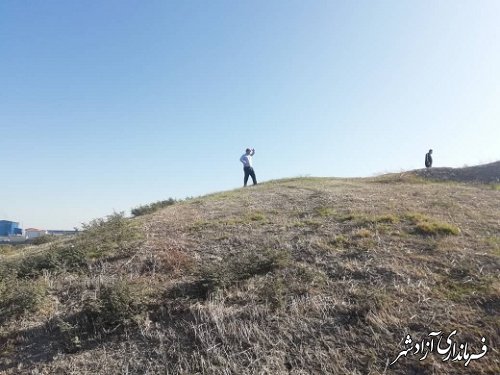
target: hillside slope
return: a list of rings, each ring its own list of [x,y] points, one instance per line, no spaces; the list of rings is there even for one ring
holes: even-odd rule
[[[276,181],[184,201],[150,215],[131,220],[114,215],[105,221],[92,222],[78,238],[2,255],[0,273],[0,372],[50,374],[347,374],[500,374],[500,192],[488,186],[425,181],[410,175],[393,175],[370,179],[301,178]],[[442,331],[445,339],[455,329],[457,342],[467,342],[471,353],[481,353],[482,336],[488,348],[486,355],[464,367],[464,360],[451,362],[434,352],[420,362],[421,355],[410,354],[389,365],[405,347],[406,334],[419,341],[434,331]]]

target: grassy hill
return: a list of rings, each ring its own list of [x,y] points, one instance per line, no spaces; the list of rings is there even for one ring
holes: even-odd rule
[[[500,193],[496,185],[428,181],[409,172],[366,179],[302,178],[281,180],[184,201],[131,220],[116,214],[90,223],[78,237],[17,250],[4,247],[0,260],[0,373],[70,374],[354,374],[499,374],[500,362]],[[464,361],[452,362],[435,353],[420,361],[421,355],[408,355],[389,365],[404,348],[406,334],[419,341],[433,331],[442,331],[445,338],[457,329],[456,342],[467,342],[471,353],[481,353],[481,338],[485,336],[488,354],[464,367]]]

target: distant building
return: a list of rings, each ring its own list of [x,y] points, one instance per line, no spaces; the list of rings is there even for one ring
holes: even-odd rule
[[[6,237],[11,236],[22,235],[22,230],[19,226],[19,223],[5,220],[0,220],[0,237]]]
[[[31,239],[35,238],[40,237],[47,234],[47,231],[45,230],[41,230],[34,228],[27,228],[25,231],[25,235],[26,239]]]

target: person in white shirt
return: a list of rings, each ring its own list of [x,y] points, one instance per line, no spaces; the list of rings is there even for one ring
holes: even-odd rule
[[[257,185],[257,181],[255,173],[252,164],[252,157],[255,153],[254,149],[247,148],[246,153],[241,156],[239,160],[243,163],[244,169],[244,186],[246,187],[249,176],[251,176],[253,181],[253,185]]]

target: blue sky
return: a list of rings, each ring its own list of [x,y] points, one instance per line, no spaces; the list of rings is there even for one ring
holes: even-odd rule
[[[97,217],[170,197],[183,198],[241,186],[243,171],[238,159],[248,145],[255,147],[254,167],[259,181],[301,175],[324,176],[370,176],[377,173],[422,168],[426,150],[433,147],[435,166],[461,166],[500,160],[500,2],[495,0],[403,1],[129,1],[0,1],[0,166],[3,178],[0,187],[0,218],[23,222],[23,227],[70,228]]]

